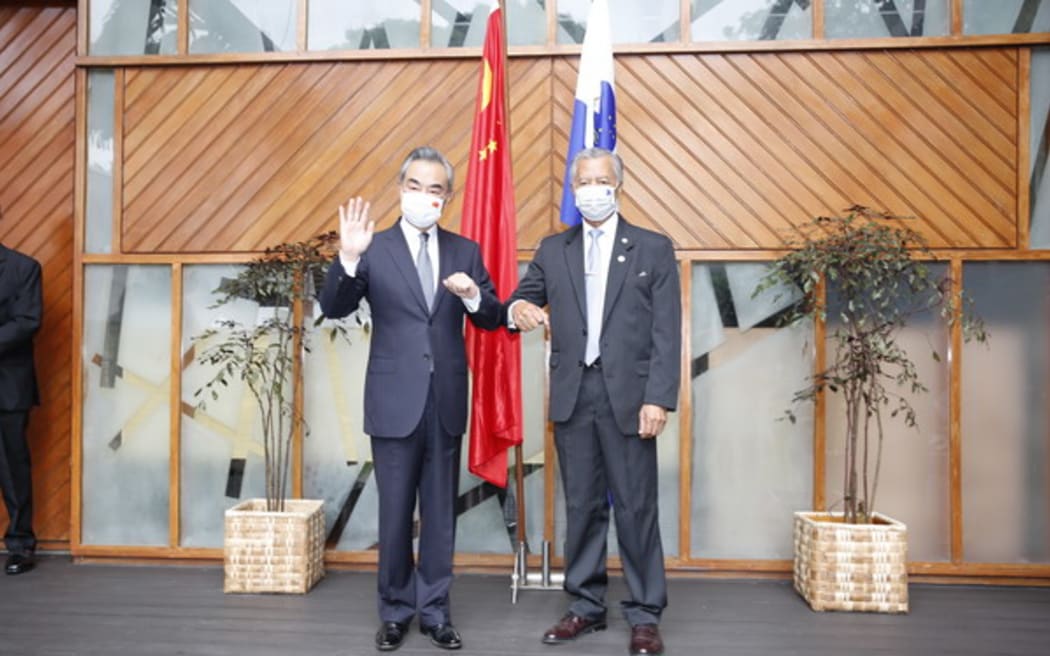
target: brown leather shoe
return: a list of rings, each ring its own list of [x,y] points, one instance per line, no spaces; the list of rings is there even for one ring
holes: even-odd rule
[[[640,624],[632,627],[630,645],[630,656],[654,656],[663,654],[664,648],[657,624]]]
[[[570,612],[564,616],[553,626],[546,631],[542,639],[544,644],[559,644],[571,641],[582,635],[589,633],[606,629],[607,625],[604,616],[595,618],[585,618]]]

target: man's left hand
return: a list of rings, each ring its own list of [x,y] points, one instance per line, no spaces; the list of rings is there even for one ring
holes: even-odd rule
[[[451,275],[442,282],[448,291],[463,299],[468,299],[476,298],[480,293],[479,289],[477,285],[470,276],[462,272],[456,272]]]
[[[665,408],[651,404],[643,404],[640,410],[639,417],[639,434],[642,439],[647,439],[654,438],[661,433],[666,423],[667,416],[667,412]]]

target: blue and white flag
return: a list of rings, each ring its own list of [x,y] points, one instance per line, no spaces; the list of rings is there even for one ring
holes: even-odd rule
[[[594,0],[590,9],[582,48],[566,162],[560,218],[563,223],[572,226],[581,223],[581,215],[575,205],[569,169],[573,158],[580,150],[596,146],[612,151],[616,148],[616,118],[613,76],[614,71],[607,0]]]

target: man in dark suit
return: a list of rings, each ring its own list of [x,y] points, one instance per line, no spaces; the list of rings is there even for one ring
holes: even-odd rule
[[[581,225],[543,240],[517,290],[508,301],[508,325],[526,331],[547,323],[550,327],[550,413],[566,499],[565,590],[574,597],[567,614],[544,634],[543,643],[560,645],[588,632],[606,629],[606,559],[610,493],[613,503],[619,547],[630,598],[622,603],[623,614],[632,628],[629,650],[632,655],[662,654],[663,645],[658,626],[667,598],[658,515],[656,438],[665,426],[668,411],[676,407],[679,386],[681,311],[678,273],[672,243],[664,236],[632,225],[618,215],[616,199],[623,182],[622,162],[615,153],[592,147],[575,156],[570,171],[576,205],[585,220]]]
[[[362,299],[368,299],[373,329],[365,383],[364,430],[370,436],[379,498],[379,559],[378,586],[380,626],[375,643],[381,652],[399,648],[413,617],[418,614],[421,630],[439,647],[456,650],[463,644],[450,619],[449,590],[451,585],[461,438],[466,426],[468,377],[464,338],[464,316],[483,329],[496,329],[501,323],[501,306],[480,255],[479,244],[435,226],[453,190],[453,168],[435,149],[424,147],[411,151],[399,173],[402,218],[392,228],[373,234],[374,222],[368,219],[369,204],[356,197],[340,210],[340,254],[329,270],[319,299],[325,316],[342,317],[355,310]],[[418,496],[420,508],[419,557],[415,564],[412,551],[413,513]]]
[[[36,540],[32,528],[32,491],[30,455],[26,434],[29,412],[32,406],[40,404],[34,365],[33,338],[41,323],[42,306],[41,267],[35,259],[0,245],[0,483],[9,520],[4,540],[9,554],[5,564],[5,574],[16,575],[33,569]]]

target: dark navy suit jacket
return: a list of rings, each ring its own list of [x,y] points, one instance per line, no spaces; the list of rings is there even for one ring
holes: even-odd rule
[[[345,316],[357,309],[362,298],[368,300],[373,326],[365,385],[364,430],[367,435],[382,437],[405,437],[415,429],[422,416],[433,370],[435,402],[442,427],[449,435],[462,435],[466,426],[468,407],[468,371],[464,338],[464,315],[480,328],[493,330],[500,325],[501,307],[476,242],[442,229],[437,228],[439,280],[431,312],[427,311],[414,260],[399,225],[374,234],[372,243],[362,256],[353,277],[347,275],[338,258],[331,265],[320,295],[321,308],[326,316],[336,318]],[[476,313],[468,314],[461,299],[446,290],[440,282],[455,272],[464,272],[476,282],[481,292],[481,304]]]
[[[0,411],[27,411],[39,402],[39,397],[33,357],[33,336],[40,327],[42,310],[41,268],[37,260],[0,245]]]

